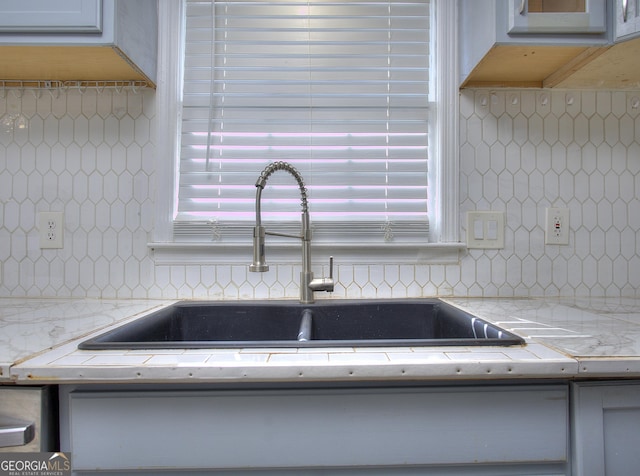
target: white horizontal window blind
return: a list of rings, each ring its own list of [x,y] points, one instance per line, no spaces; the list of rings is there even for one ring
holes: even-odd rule
[[[427,210],[427,186],[430,38],[430,0],[406,0],[290,1],[280,0],[216,1],[188,0],[187,5],[185,57],[178,207],[174,225],[175,240],[201,239],[207,236],[222,240],[243,237],[250,241],[255,214],[255,182],[263,168],[273,161],[286,160],[299,170],[307,185],[314,240],[355,241],[426,241],[428,229]],[[298,186],[291,176],[280,171],[270,178],[262,195],[262,217],[266,228],[300,229],[300,200]]]

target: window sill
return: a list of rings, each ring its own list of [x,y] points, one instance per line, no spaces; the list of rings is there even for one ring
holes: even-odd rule
[[[336,265],[343,263],[354,264],[458,264],[461,250],[466,248],[466,243],[396,244],[364,245],[355,243],[335,244],[322,243],[312,244],[313,265],[318,265],[328,261],[329,255],[334,256]],[[238,265],[249,264],[252,258],[252,245],[247,243],[184,243],[168,242],[166,243],[149,243],[148,247],[152,250],[154,262],[158,265],[230,264]],[[272,264],[300,264],[300,246],[283,243],[273,243],[266,249],[267,263]]]

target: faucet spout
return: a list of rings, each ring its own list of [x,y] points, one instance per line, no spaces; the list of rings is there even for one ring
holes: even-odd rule
[[[307,190],[301,175],[291,164],[283,161],[278,161],[268,165],[261,173],[256,182],[256,218],[253,233],[253,261],[248,270],[254,272],[263,272],[268,271],[269,267],[266,263],[265,252],[265,235],[271,235],[302,239],[302,266],[300,288],[300,301],[305,304],[314,302],[313,292],[318,291],[332,292],[334,288],[334,283],[332,275],[333,263],[333,257],[330,261],[330,278],[314,279],[311,269],[311,251],[310,247],[311,237],[311,230],[307,197]],[[267,231],[261,222],[261,194],[270,176],[275,172],[280,170],[286,171],[291,174],[297,182],[301,196],[301,232],[300,236]]]

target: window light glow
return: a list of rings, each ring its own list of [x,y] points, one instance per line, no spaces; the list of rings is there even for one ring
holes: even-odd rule
[[[431,0],[309,1],[266,0],[229,1],[187,0],[187,20],[180,170],[176,216],[185,221],[214,220],[223,231],[226,223],[255,221],[255,181],[268,162],[282,160],[292,163],[303,175],[309,194],[311,219],[344,224],[335,226],[349,235],[349,223],[369,223],[377,233],[395,221],[420,223],[421,233],[427,226],[427,171],[430,142],[428,134]],[[295,183],[287,174],[275,174],[263,196],[263,219],[299,221],[299,192]]]

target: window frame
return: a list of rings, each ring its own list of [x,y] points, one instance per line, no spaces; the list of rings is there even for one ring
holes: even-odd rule
[[[459,262],[459,252],[466,244],[459,242],[458,122],[457,2],[434,0],[435,12],[439,26],[436,30],[436,53],[433,59],[437,74],[435,83],[436,105],[432,113],[437,125],[431,151],[432,161],[429,168],[429,183],[433,191],[429,209],[430,237],[423,243],[385,243],[363,245],[311,243],[316,255],[332,254],[338,258],[343,255],[350,264],[365,263],[387,264],[420,263],[430,264],[434,263],[451,264]],[[149,245],[156,264],[244,264],[251,256],[251,243],[203,242],[177,242],[173,240],[173,217],[177,199],[174,195],[179,177],[179,142],[181,119],[181,105],[183,41],[174,41],[184,37],[185,21],[175,22],[176,18],[184,19],[185,0],[159,0],[158,72],[155,127],[157,163],[156,180],[155,226]],[[300,263],[300,246],[294,242],[268,243],[270,263]]]

